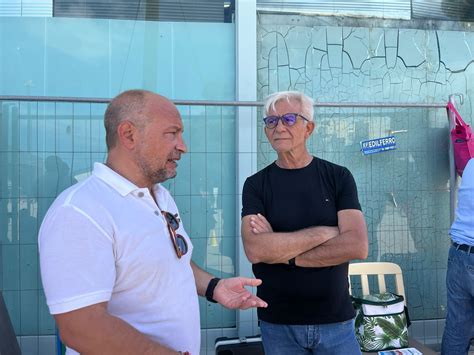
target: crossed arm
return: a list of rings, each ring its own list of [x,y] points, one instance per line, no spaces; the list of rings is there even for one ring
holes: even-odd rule
[[[248,215],[243,218],[241,228],[245,252],[251,263],[263,262],[268,263],[287,263],[289,259],[294,258],[296,265],[304,267],[319,267],[337,265],[355,259],[366,259],[368,252],[368,241],[366,224],[361,211],[352,209],[338,211],[338,227],[317,226],[287,233],[274,232],[269,222],[261,215]]]

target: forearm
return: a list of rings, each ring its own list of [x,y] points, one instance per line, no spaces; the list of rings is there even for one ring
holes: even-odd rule
[[[96,316],[89,314],[81,320],[76,319],[74,322],[63,322],[60,315],[55,316],[59,328],[62,341],[68,346],[82,354],[90,355],[137,354],[175,355],[179,352],[173,350],[153,341],[124,321],[108,314],[103,314]],[[77,326],[79,321],[83,326]]]
[[[193,262],[191,260],[191,265],[193,272],[195,280],[198,295],[201,296],[205,296],[205,293],[210,280],[215,277],[202,269]]]
[[[246,309],[254,307],[267,307],[267,303],[244,288],[246,286],[255,287],[261,285],[261,281],[262,280],[242,277],[233,277],[231,278],[224,278],[218,281],[210,291],[209,297],[210,297],[216,302],[229,309]],[[208,273],[196,265],[195,263],[191,262],[198,292],[198,295],[205,296],[210,281],[214,276]]]
[[[306,267],[322,267],[338,265],[356,259],[365,259],[367,256],[368,247],[366,237],[365,236],[353,231],[349,231],[338,236],[316,247],[297,256],[295,262],[297,266]]]
[[[333,237],[337,232],[337,227],[316,226],[293,232],[285,233],[271,232],[255,234],[250,232],[244,239],[244,245],[247,256],[252,263],[264,262],[269,264],[280,263],[287,263],[288,260],[308,251],[324,243]]]

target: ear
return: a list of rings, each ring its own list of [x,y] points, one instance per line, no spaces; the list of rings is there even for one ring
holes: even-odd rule
[[[308,138],[312,133],[315,127],[315,122],[313,121],[308,121],[306,124],[306,130],[305,137]]]
[[[120,143],[120,144],[126,148],[126,149],[131,150],[135,147],[137,140],[137,136],[138,130],[136,126],[130,121],[123,121],[118,125],[117,132],[118,139]]]

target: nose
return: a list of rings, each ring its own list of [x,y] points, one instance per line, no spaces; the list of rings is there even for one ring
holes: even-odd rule
[[[176,149],[182,153],[186,153],[187,151],[187,147],[182,136],[180,135],[178,142],[176,146]]]
[[[280,118],[277,122],[277,124],[274,129],[277,131],[281,131],[286,129],[286,127],[283,123],[283,120]]]

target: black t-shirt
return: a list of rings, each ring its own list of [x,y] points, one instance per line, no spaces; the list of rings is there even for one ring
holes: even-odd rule
[[[247,179],[243,188],[243,201],[242,216],[260,213],[266,217],[275,232],[290,232],[313,226],[338,226],[337,212],[346,209],[360,209],[355,181],[349,169],[315,157],[309,165],[300,169],[283,169],[273,163]],[[321,324],[345,321],[354,317],[354,311],[348,291],[348,262],[336,266],[316,268],[292,267],[286,264],[274,264],[258,263],[253,265],[253,273],[264,282],[257,288],[257,295],[268,303],[268,308],[258,308],[258,318],[271,323],[286,324]]]

